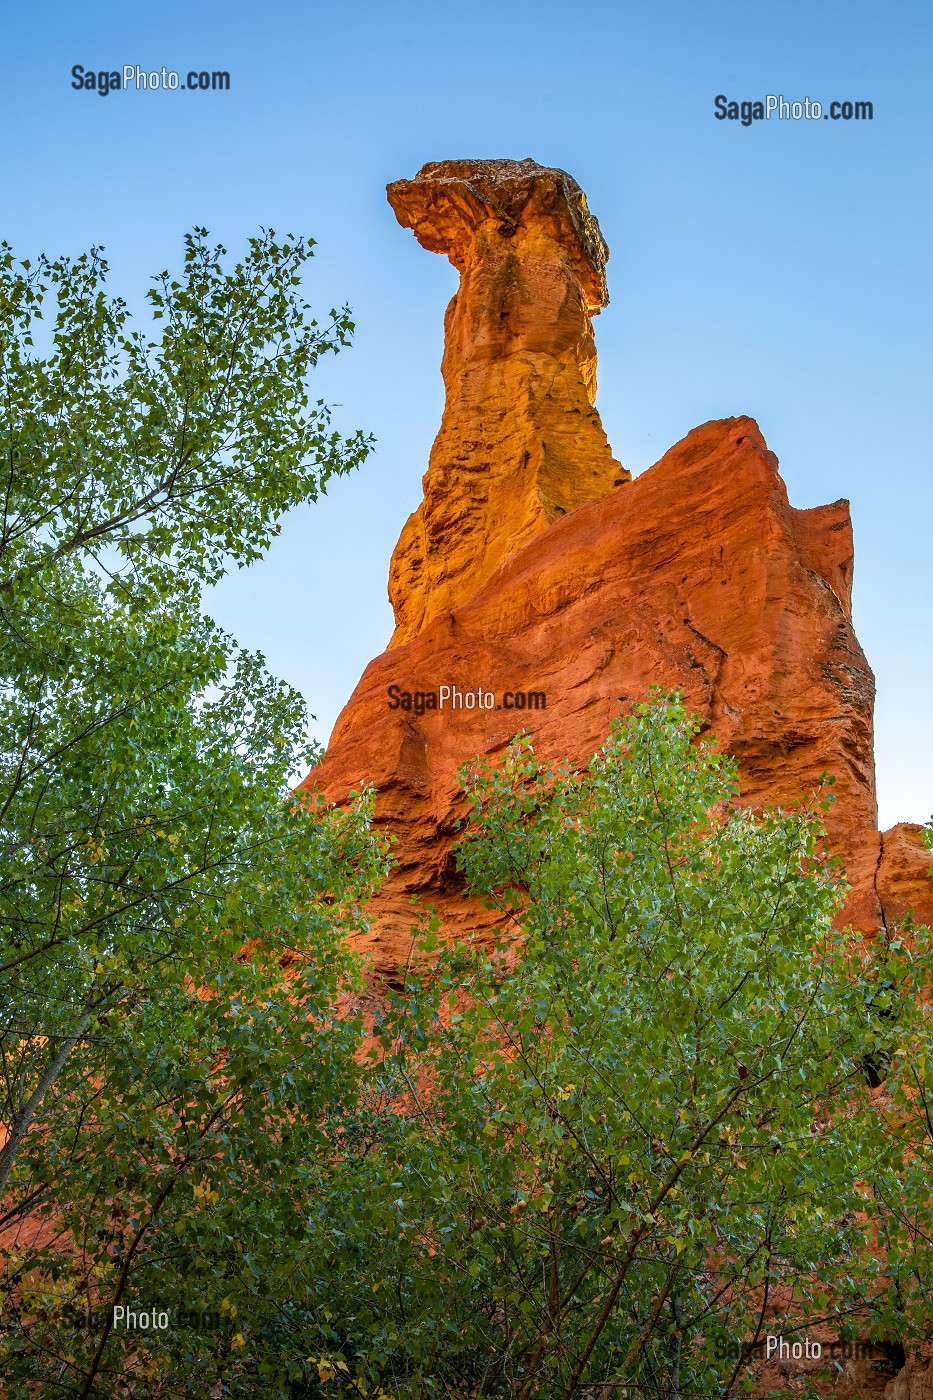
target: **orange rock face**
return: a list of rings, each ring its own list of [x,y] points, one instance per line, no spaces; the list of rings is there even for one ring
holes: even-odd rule
[[[398,218],[429,250],[446,253],[461,275],[460,288],[448,307],[442,371],[446,389],[445,411],[423,483],[425,499],[404,527],[392,560],[388,589],[397,620],[393,646],[412,639],[435,617],[467,600],[505,558],[581,503],[602,497],[630,477],[613,457],[595,407],[596,355],[591,318],[608,302],[604,269],[609,253],[581,190],[566,173],[525,161],[449,161],[425,166],[414,179],[389,185],[388,198]]]
[[[872,731],[874,681],[851,624],[852,535],[847,502],[804,511],[791,507],[776,462],[752,418],[732,418],[699,426],[635,481],[627,482],[611,455],[592,405],[594,354],[589,317],[603,299],[601,241],[572,180],[527,162],[455,162],[426,167],[415,180],[389,187],[394,209],[427,247],[448,251],[464,279],[447,319],[447,407],[425,480],[425,501],[406,526],[393,559],[391,586],[398,627],[389,650],[370,663],[335,727],[326,758],[305,780],[336,803],[364,783],[375,785],[377,823],[395,838],[396,869],[375,903],[373,929],[363,940],[380,974],[391,978],[407,959],[416,901],[436,907],[449,934],[485,927],[492,916],[465,896],[451,850],[464,809],[455,773],[476,754],[495,755],[524,727],[541,755],[584,763],[605,738],[612,718],[655,685],[678,688],[739,765],[743,801],[755,806],[797,803],[815,790],[824,772],[834,776],[836,801],[827,820],[830,845],[845,863],[852,887],[846,918],[868,932],[913,910],[919,920],[933,923],[933,887],[916,826],[877,833]]]

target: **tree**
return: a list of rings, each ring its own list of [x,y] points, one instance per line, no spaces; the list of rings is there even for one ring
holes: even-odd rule
[[[307,372],[353,330],[345,310],[319,328],[295,289],[311,245],[262,236],[230,272],[196,230],[179,281],[162,274],[150,296],[162,335],[130,334],[124,304],[105,296],[102,255],[29,267],[0,257],[0,400],[5,488],[0,550],[0,1145],[4,1384],[10,1397],[427,1397],[728,1394],[754,1377],[742,1344],[825,1320],[902,1342],[921,1333],[930,1298],[931,1023],[922,1006],[933,972],[928,931],[909,925],[869,940],[834,930],[843,882],[820,855],[819,800],[799,813],[738,811],[735,766],[702,741],[677,696],[635,707],[583,773],[544,765],[520,738],[497,765],[463,772],[472,814],[458,858],[467,884],[500,909],[502,937],[490,946],[441,949],[434,929],[381,1022],[368,1066],[361,1063],[360,968],[344,944],[387,860],[369,828],[369,798],[339,813],[289,795],[289,774],[308,761],[302,702],[201,613],[202,583],[265,549],[283,511],[364,459],[368,440],[331,433],[326,406],[307,399]]]
[[[820,858],[819,801],[799,812],[754,813],[734,807],[735,765],[702,741],[677,697],[657,697],[617,725],[585,773],[544,766],[520,739],[497,769],[481,765],[462,775],[472,799],[471,827],[459,857],[469,887],[492,900],[510,934],[492,948],[463,947],[451,956],[426,939],[433,961],[415,974],[382,1030],[381,1101],[338,1190],[342,1200],[362,1181],[356,1212],[381,1239],[378,1292],[364,1270],[331,1275],[335,1354],[371,1383],[403,1395],[552,1396],[625,1392],[651,1396],[731,1393],[762,1365],[744,1348],[763,1347],[765,1331],[799,1337],[818,1321],[903,1337],[918,1323],[904,1309],[910,1261],[898,1270],[899,1300],[892,1304],[888,1262],[873,1248],[882,1220],[876,1188],[896,1194],[902,1215],[930,1214],[919,1159],[913,1169],[864,1072],[867,1061],[908,1064],[923,1032],[917,995],[932,967],[927,932],[887,949],[832,927],[845,888],[838,872]],[[897,1015],[875,1015],[885,996]]]
[[[883,1122],[886,1151],[865,1183],[870,1193],[870,1213],[883,1263],[871,1301],[872,1335],[906,1344],[928,1338],[933,1300],[933,1064],[933,1016],[930,1003],[932,986],[928,929],[918,927],[909,913],[901,926],[881,929],[873,946],[857,950],[866,987],[866,1001],[872,1018],[900,1032],[887,1037],[888,1046],[874,1049],[867,1059],[868,1082],[879,1085],[874,1104]],[[925,843],[933,848],[933,822],[925,831]]]
[[[118,1393],[140,1338],[114,1332],[112,1307],[143,1298],[175,1311],[186,1301],[222,1316],[222,1326],[145,1350],[150,1383],[169,1387],[197,1354],[231,1377],[245,1369],[235,1299],[275,1277],[294,1202],[283,1185],[352,1068],[355,1026],[335,1013],[357,972],[341,941],[381,870],[381,851],[368,832],[367,804],[334,814],[288,796],[289,775],[312,758],[302,700],[201,613],[200,590],[230,566],[260,557],[284,513],[366,459],[370,440],[331,431],[327,406],[309,398],[308,376],[321,355],[348,345],[354,327],[346,307],[319,326],[298,290],[312,242],[261,235],[231,270],[200,228],[187,238],[180,279],[161,273],[148,295],[156,331],[131,330],[126,304],[105,294],[106,264],[99,249],[76,259],[17,264],[6,244],[0,256],[0,428],[4,481],[0,555],[0,1112],[6,1136],[0,1151],[4,1371],[9,1395]],[[214,1271],[194,1300],[190,1287]]]

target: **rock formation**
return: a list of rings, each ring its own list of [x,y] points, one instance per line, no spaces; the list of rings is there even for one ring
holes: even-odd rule
[[[580,189],[566,173],[526,161],[453,161],[426,165],[413,180],[390,184],[387,196],[398,218],[431,251],[445,252],[462,277],[447,312],[442,370],[446,389],[445,411],[423,483],[425,499],[405,525],[392,560],[388,589],[397,620],[392,646],[412,639],[435,617],[468,599],[503,560],[578,504],[604,496],[630,476],[613,457],[595,407],[596,355],[591,318],[608,302],[604,269],[609,252]]]
[[[851,622],[852,535],[847,502],[803,511],[791,507],[776,462],[752,418],[739,417],[700,425],[634,482],[614,462],[592,404],[595,360],[590,317],[604,303],[605,246],[578,187],[566,175],[528,162],[486,161],[427,165],[415,180],[389,186],[392,207],[426,247],[446,252],[461,271],[461,287],[448,312],[444,370],[448,401],[425,481],[425,499],[405,527],[393,560],[390,587],[398,625],[389,649],[369,665],[336,725],[325,759],[305,780],[337,803],[365,782],[375,785],[377,822],[395,838],[396,869],[374,906],[372,931],[362,939],[380,976],[392,978],[408,956],[414,899],[437,908],[449,933],[484,927],[492,915],[465,897],[451,850],[462,811],[456,769],[476,754],[495,755],[524,727],[541,754],[585,763],[621,709],[656,684],[678,688],[739,763],[743,800],[755,806],[795,803],[811,794],[824,772],[834,776],[836,800],[827,820],[830,845],[845,863],[852,887],[845,918],[868,932],[910,910],[933,923],[933,890],[918,827],[900,825],[882,837],[877,830],[872,739],[873,679]],[[520,712],[509,697],[534,695]]]

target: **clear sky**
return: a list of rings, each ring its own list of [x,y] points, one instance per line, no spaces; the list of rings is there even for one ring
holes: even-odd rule
[[[244,4],[239,0],[7,3],[0,32],[0,233],[20,254],[77,252],[95,242],[107,248],[113,286],[140,308],[149,274],[180,260],[182,232],[203,223],[235,253],[260,225],[314,235],[320,246],[305,290],[318,308],[349,301],[359,322],[356,345],[319,374],[320,394],[339,404],[338,424],[373,431],[378,451],[356,477],[337,483],[323,503],[293,513],[266,561],[223,582],[210,601],[213,614],[305,694],[323,740],[369,659],[384,648],[392,627],[385,589],[389,559],[404,519],[420,500],[420,481],[442,409],[442,315],[457,275],[398,227],[384,197],[385,182],[413,174],[428,159],[527,156],[568,169],[584,188],[610,246],[610,307],[597,319],[601,413],[616,454],[637,475],[699,421],[747,412],[758,419],[798,507],[849,497],[856,536],[855,625],[877,678],[877,757],[882,826],[933,813],[931,373],[931,153],[933,149],[933,7],[922,0],[628,0],[502,0]],[[230,92],[75,92],[70,71],[124,66],[230,71]],[[715,96],[873,102],[874,120],[717,121]]]

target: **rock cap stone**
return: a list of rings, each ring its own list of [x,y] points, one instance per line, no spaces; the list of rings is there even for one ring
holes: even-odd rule
[[[574,260],[587,295],[590,314],[609,304],[605,268],[610,252],[582,189],[570,175],[558,168],[542,166],[531,158],[522,159],[450,160],[425,164],[413,179],[387,184],[387,198],[401,225],[412,229],[421,244],[429,251],[445,253],[462,273],[477,228],[494,221],[503,236],[512,236],[520,226],[532,222],[548,231]]]

